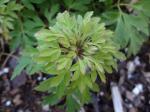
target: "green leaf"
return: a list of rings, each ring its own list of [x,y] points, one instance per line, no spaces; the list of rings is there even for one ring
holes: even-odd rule
[[[48,63],[45,67],[43,71],[43,72],[51,74],[58,74],[60,72],[55,70],[58,68],[53,64],[52,63]],[[42,60],[43,60],[43,59],[42,58]]]
[[[67,70],[70,69],[72,63],[72,59],[68,58],[62,58],[60,59],[59,59],[57,63],[58,63],[57,68],[58,70],[65,69],[66,67]]]
[[[89,75],[85,75],[84,78],[84,82],[86,83],[87,87],[89,87],[91,90],[93,88],[92,81]]]
[[[129,15],[123,13],[123,14],[118,20],[117,26],[116,29],[116,34],[117,40],[121,46],[122,48],[127,46],[129,48],[128,53],[128,55],[134,54],[134,55],[139,51],[140,47],[142,44],[144,40],[146,40],[145,36],[143,35],[143,38],[141,33],[140,35],[140,32],[143,32],[143,34],[148,35],[149,34],[148,27],[147,18],[143,17],[140,15],[135,16]]]
[[[34,1],[31,0],[32,3],[40,4],[46,0],[32,0]]]
[[[104,74],[100,72],[98,72],[100,78],[102,82],[106,83],[106,79],[105,74]]]
[[[102,65],[99,63],[95,62],[95,66],[98,72],[104,73],[104,71]]]
[[[43,98],[43,103],[44,105],[48,104],[53,105],[57,104],[60,99],[59,98],[56,94],[52,94],[54,95],[47,96]]]
[[[1,0],[0,2],[0,6],[4,4],[9,2],[11,0]]]
[[[31,60],[29,57],[21,57],[19,60],[19,62],[15,69],[11,78],[12,79],[13,79],[17,76],[23,71],[26,66],[27,68],[27,65],[31,64],[32,61]]]
[[[46,80],[47,81],[42,81],[44,82],[40,83],[41,84],[34,89],[40,91],[44,92],[49,90],[50,88],[55,87],[56,87],[60,84],[64,77],[64,74],[60,74],[60,75],[55,76]]]
[[[54,24],[55,18],[54,20],[55,14],[59,12],[60,5],[56,3],[54,3],[53,5],[52,3],[50,10],[46,7],[44,13],[44,14],[47,19],[49,23],[49,25]]]
[[[127,46],[127,45],[129,41],[129,39],[127,35],[125,35],[129,32],[127,32],[125,26],[124,28],[125,25],[123,19],[123,18],[121,15],[118,19],[118,20],[115,32],[116,36],[116,40],[120,45],[122,48],[126,46]]]
[[[80,77],[78,80],[78,87],[81,93],[82,94],[86,88],[86,84],[83,80],[85,79],[83,78],[85,77],[81,76]]]
[[[73,75],[71,80],[73,81],[77,80],[80,76],[80,74],[79,70],[76,70]]]
[[[21,1],[25,7],[26,7],[31,10],[34,10],[34,6],[32,4],[30,0],[21,0]]]
[[[66,112],[76,112],[76,109],[77,111],[80,107],[78,103],[76,101],[72,96],[73,95],[68,95],[66,99],[66,102],[67,108]]]
[[[70,73],[69,72],[65,72],[65,74],[63,75],[65,75],[63,80],[57,88],[56,91],[57,96],[60,98],[65,95],[66,89],[67,91],[67,86],[69,85],[70,81]]]
[[[79,64],[81,73],[84,74],[86,73],[86,70],[87,66],[84,60],[79,59]]]
[[[60,54],[60,49],[44,49],[46,50],[42,50],[40,55],[38,56],[41,57],[49,57],[54,58],[52,57],[56,56]]]
[[[143,13],[147,16],[150,17],[150,12],[149,14],[150,6],[149,8],[150,1],[148,0],[141,0],[131,6],[133,7],[133,8]]]
[[[128,24],[131,25],[137,29],[137,31],[141,31],[142,32],[148,36],[149,35],[148,22],[149,21],[148,18],[145,17],[141,15],[135,16],[125,14],[123,15],[125,22],[128,21]]]
[[[97,83],[93,83],[93,88],[91,89],[95,92],[98,92],[100,89],[98,84]]]
[[[84,11],[88,9],[88,7],[86,5],[90,4],[91,0],[81,0],[83,1],[79,0],[74,0],[76,1],[72,0],[64,0],[65,5],[69,8],[67,9],[73,9],[79,11]]]
[[[48,37],[51,37],[52,36],[51,32],[47,29],[42,29],[36,33],[35,36],[38,40],[42,40],[47,38]],[[49,39],[56,39],[54,38],[48,38]]]
[[[102,14],[102,18],[103,20],[106,24],[107,25],[111,25],[117,22],[118,17],[119,15],[118,11],[114,11],[110,10],[112,11],[107,11]]]
[[[95,71],[94,70],[91,74],[91,79],[94,83],[97,77],[97,72]]]

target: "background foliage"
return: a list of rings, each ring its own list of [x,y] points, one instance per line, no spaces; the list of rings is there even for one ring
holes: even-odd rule
[[[149,31],[149,16],[150,18],[149,9],[149,5],[150,1],[148,0],[81,0],[54,0],[56,1],[50,0],[10,0],[1,0],[0,5],[0,14],[1,34],[4,36],[5,40],[12,38],[10,41],[11,49],[13,49],[19,46],[23,47],[23,48],[27,45],[34,45],[36,41],[35,37],[33,36],[35,32],[44,27],[46,27],[45,28],[54,23],[56,14],[59,12],[63,12],[63,11],[67,10],[72,13],[77,14],[83,14],[88,11],[94,11],[94,15],[104,18],[103,19],[107,27],[115,31],[116,35],[116,40],[117,44],[120,44],[122,48],[128,47],[128,55],[134,54],[134,55],[139,51],[140,47],[144,41],[148,39]]]

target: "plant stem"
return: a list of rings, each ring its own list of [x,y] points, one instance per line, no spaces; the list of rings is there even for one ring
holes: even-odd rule
[[[12,51],[12,52],[8,54],[9,53],[2,53],[1,56],[4,55],[8,56],[7,57],[3,63],[1,67],[4,68],[2,67],[6,67],[5,66],[8,61],[10,57],[17,59],[18,57],[13,55],[14,51]]]

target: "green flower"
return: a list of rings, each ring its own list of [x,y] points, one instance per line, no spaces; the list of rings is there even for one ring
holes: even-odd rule
[[[117,59],[122,60],[125,58],[123,54],[117,50],[119,50],[118,46],[112,41],[113,37],[113,32],[105,29],[105,24],[100,22],[100,18],[96,17],[92,17],[93,12],[87,12],[83,17],[80,15],[75,16],[71,16],[66,10],[64,13],[59,13],[56,19],[56,23],[48,29],[43,29],[35,34],[38,44],[36,49],[37,51],[32,57],[35,62],[43,66],[43,72],[56,75],[56,76],[45,81],[35,89],[45,91],[53,89],[52,94],[58,98],[72,94],[76,94],[83,104],[84,103],[89,100],[87,99],[89,94],[89,90],[97,91],[97,86],[95,82],[98,74],[100,78],[104,83],[106,79],[105,76],[105,72],[111,73],[113,68],[117,69]],[[75,92],[82,94],[78,96]],[[50,100],[46,101],[50,103]],[[57,92],[62,92],[60,93]]]

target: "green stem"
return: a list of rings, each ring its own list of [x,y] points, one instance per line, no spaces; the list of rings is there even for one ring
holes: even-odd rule
[[[117,5],[119,12],[122,13],[122,11],[120,7],[120,0],[118,0]]]
[[[132,6],[130,4],[122,3],[120,3],[119,6]]]

